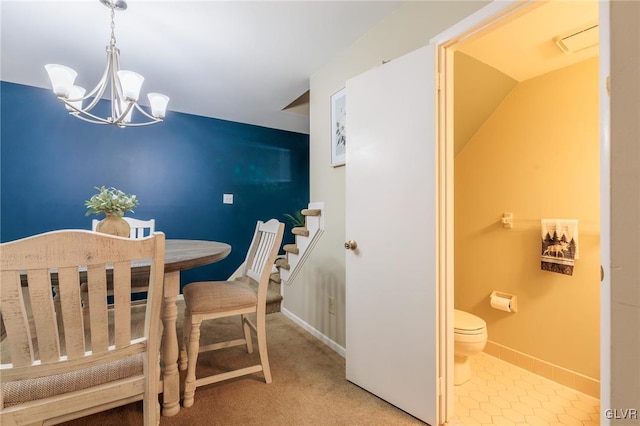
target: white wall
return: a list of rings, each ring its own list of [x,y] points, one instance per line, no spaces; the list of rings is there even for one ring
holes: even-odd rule
[[[325,232],[295,283],[285,288],[284,309],[328,338],[340,348],[345,348],[345,255],[344,242],[350,238],[345,233],[345,167],[331,168],[330,163],[330,96],[344,86],[347,80],[385,61],[401,56],[427,44],[431,38],[486,5],[486,1],[426,1],[405,3],[390,16],[310,78],[310,162],[311,200],[325,202]],[[328,314],[328,297],[334,297],[336,301],[336,315]]]

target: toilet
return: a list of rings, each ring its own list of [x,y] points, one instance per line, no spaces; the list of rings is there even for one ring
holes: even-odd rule
[[[461,310],[454,309],[454,385],[460,385],[466,382],[470,379],[471,375],[470,361],[469,357],[477,354],[483,351],[487,341],[488,335],[485,321],[477,316]]]

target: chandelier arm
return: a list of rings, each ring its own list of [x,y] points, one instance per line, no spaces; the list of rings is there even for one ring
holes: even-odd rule
[[[98,124],[112,124],[112,122],[108,120],[92,114],[85,110],[79,109],[63,98],[59,98],[61,102],[62,102],[72,110],[69,114],[85,121]]]
[[[162,121],[163,120],[156,120],[154,121],[143,122],[127,123],[124,122],[117,125],[120,127],[140,127],[155,124]]]
[[[107,64],[104,72],[102,76],[96,85],[89,93],[84,96],[81,100],[85,100],[90,98],[94,98],[89,104],[82,109],[82,111],[87,112],[93,109],[102,97],[106,88],[107,84],[107,80],[112,62],[112,56],[107,47]]]
[[[116,90],[116,85],[118,80],[116,77],[116,73],[119,68],[119,62],[116,54],[112,51],[110,58],[110,80],[111,104],[111,116],[114,120],[115,124],[121,121],[124,115],[120,115],[121,111],[120,98],[118,97],[118,93],[122,93]],[[111,46],[112,50],[115,48],[113,38],[113,29],[112,32],[112,44]],[[115,120],[118,116],[120,120]],[[112,12],[113,15],[113,9]]]
[[[78,119],[94,124],[109,125],[114,124],[109,121],[107,121],[98,117],[96,117],[98,119],[91,119],[79,114],[73,113],[69,113]],[[91,117],[95,117],[94,115],[91,115]]]
[[[73,110],[68,113],[84,121],[96,124],[115,124],[121,127],[139,127],[154,124],[163,121],[163,119],[157,118],[149,114],[136,103],[131,102],[129,106],[125,111],[118,119],[111,121],[92,114],[87,111],[78,109],[68,101],[62,98],[59,100]],[[128,113],[134,107],[151,121],[130,123],[122,121],[122,120]]]
[[[158,118],[153,116],[140,107],[140,105],[136,103],[135,106],[138,111],[148,118],[152,120],[153,120],[154,124],[156,122],[164,121],[160,118]]]
[[[140,105],[135,102],[130,102],[127,108],[117,119],[112,123],[122,127],[132,127],[143,126],[158,123],[164,120],[159,118],[154,117],[141,108]],[[134,108],[150,120],[146,122],[135,122],[135,123],[123,121],[124,117]]]
[[[130,112],[135,104],[136,103],[132,101],[128,101],[127,104],[126,108],[122,111],[119,106],[116,111],[116,109],[112,107],[112,111],[115,115],[112,115],[113,120],[113,124],[115,124],[119,125],[124,122],[124,120],[129,112]],[[112,102],[112,105],[116,103],[117,102]]]
[[[115,90],[116,78],[112,70],[110,77],[111,106],[111,116],[113,120],[114,118],[114,123],[117,123],[123,119],[124,115],[125,114],[121,114],[121,104],[120,99],[117,92],[119,91]],[[115,120],[117,116],[120,120]]]
[[[151,121],[143,122],[137,122],[133,123],[121,122],[117,123],[113,121],[103,119],[99,117],[92,114],[86,113],[74,108],[77,111],[73,112],[70,112],[70,114],[83,121],[95,124],[108,124],[113,125],[115,124],[119,127],[140,127],[154,124],[163,121],[162,119],[158,119],[154,117],[150,116],[145,112],[141,110],[146,116],[151,118]]]
[[[120,80],[117,76],[117,72],[120,70],[119,57],[119,50],[113,45],[112,47],[113,51],[111,59],[111,81],[110,79],[111,87],[111,97],[112,101],[111,105],[112,113],[112,117],[121,117],[127,114],[122,114],[122,102],[128,102],[124,97]]]

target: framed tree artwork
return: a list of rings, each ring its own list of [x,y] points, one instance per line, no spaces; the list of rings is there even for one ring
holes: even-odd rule
[[[344,88],[331,95],[331,165],[334,167],[345,165],[346,161],[346,133],[345,129],[346,119],[346,89]]]

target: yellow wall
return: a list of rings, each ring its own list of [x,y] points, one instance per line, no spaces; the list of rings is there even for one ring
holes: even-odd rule
[[[599,208],[598,59],[594,58],[523,82],[515,87],[455,159],[455,307],[474,313],[487,321],[489,340],[539,359],[593,378],[599,378]],[[575,218],[579,220],[579,257],[572,277],[540,270],[540,218]],[[514,314],[491,309],[488,296],[493,289],[518,295],[519,312]],[[512,212],[515,219],[513,229],[504,229],[499,221],[504,212]]]

